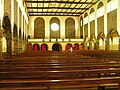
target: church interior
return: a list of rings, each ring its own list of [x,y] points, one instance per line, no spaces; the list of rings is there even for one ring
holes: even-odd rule
[[[0,90],[120,90],[120,36],[120,0],[0,0],[0,36]]]

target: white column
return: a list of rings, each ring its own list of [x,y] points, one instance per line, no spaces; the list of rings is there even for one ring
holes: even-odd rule
[[[65,38],[65,19],[62,18],[60,22],[60,38]]]
[[[104,32],[106,38],[107,35],[107,2],[104,6]]]
[[[88,38],[90,38],[90,14],[88,14]]]
[[[19,38],[19,31],[20,27],[19,29],[20,25],[20,10],[18,5],[18,15],[17,22],[18,20],[17,25],[17,27],[18,31],[17,29],[18,33],[18,38]],[[19,40],[19,39],[18,39],[18,40]]]
[[[117,31],[119,35],[119,39],[117,40],[119,40],[119,44],[118,49],[120,52],[120,0],[118,0],[118,4],[117,13]]]
[[[75,38],[80,38],[80,19],[78,18],[79,19],[75,18]]]
[[[117,30],[120,36],[120,0],[118,0],[118,4],[117,13]]]
[[[49,24],[50,19],[48,19],[50,18],[46,19],[45,24],[45,38],[50,38],[50,22]]]
[[[4,0],[0,0],[0,8],[1,8],[0,12],[1,10],[0,15],[0,23],[2,27],[2,23],[4,14]]]
[[[11,43],[12,47],[11,46],[12,50],[12,54],[14,54],[14,42],[15,44],[13,34],[14,22],[14,0],[11,0],[11,34],[12,42],[11,40],[12,44]]]
[[[13,33],[14,21],[14,0],[11,0],[11,31],[13,35]]]
[[[95,34],[96,40],[98,35],[97,22],[97,9],[96,7],[95,14]]]
[[[23,16],[21,12],[21,39],[23,39]]]
[[[84,16],[82,16],[83,18],[83,23],[82,21],[83,27],[83,38],[85,38],[85,34],[84,27]],[[80,21],[80,23],[81,23],[81,22]]]

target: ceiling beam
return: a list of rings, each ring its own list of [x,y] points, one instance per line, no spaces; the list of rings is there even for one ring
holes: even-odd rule
[[[43,13],[44,14],[48,13],[52,14],[53,13],[58,14],[56,13],[62,14],[60,13],[69,14],[83,14],[83,13],[71,12],[28,12],[29,14],[32,13]]]
[[[72,8],[60,7],[27,7],[27,9],[79,9],[84,10],[88,10],[90,8]]]
[[[24,1],[27,3],[59,3],[72,4],[95,4],[97,2],[80,2],[68,1]]]
[[[55,15],[57,14],[51,15],[46,15],[38,14],[40,15],[29,14],[29,16],[81,16],[79,15]]]

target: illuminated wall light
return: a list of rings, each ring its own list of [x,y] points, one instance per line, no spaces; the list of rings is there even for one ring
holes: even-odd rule
[[[28,17],[25,11],[25,9],[23,5],[21,0],[15,0],[17,1],[20,8],[22,12],[22,14],[23,14],[25,19],[28,25]]]
[[[59,29],[59,25],[56,23],[52,23],[51,26],[51,30],[56,31],[60,30]]]

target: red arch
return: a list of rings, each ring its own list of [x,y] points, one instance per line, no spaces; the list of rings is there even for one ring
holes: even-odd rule
[[[41,47],[41,51],[45,51],[49,49],[48,48],[47,44],[42,44]]]
[[[39,44],[34,44],[33,49],[35,51],[39,51]]]
[[[79,44],[75,43],[77,44],[74,44],[74,50],[79,50]]]
[[[70,43],[66,45],[66,50],[69,51],[70,49],[71,46],[72,48],[72,43],[71,45]]]

